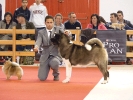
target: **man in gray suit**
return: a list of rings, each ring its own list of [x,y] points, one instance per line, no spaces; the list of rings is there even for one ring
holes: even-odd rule
[[[42,81],[46,80],[50,69],[50,67],[53,71],[54,81],[58,81],[59,79],[59,64],[61,63],[62,59],[58,50],[58,46],[57,45],[53,45],[50,39],[53,37],[54,37],[54,33],[59,33],[59,30],[63,32],[65,32],[59,27],[54,27],[54,18],[51,16],[46,16],[45,20],[46,28],[43,29],[38,32],[38,36],[36,41],[34,51],[36,52],[38,51],[40,46],[43,45],[43,50],[39,61],[40,63],[38,74],[38,78]]]

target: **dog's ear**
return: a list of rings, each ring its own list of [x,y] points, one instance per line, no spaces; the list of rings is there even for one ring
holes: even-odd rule
[[[59,40],[61,35],[62,34],[56,34],[55,36],[56,40]]]
[[[60,31],[59,29],[59,34],[61,34],[65,32],[61,30]]]
[[[55,34],[55,35],[52,39],[51,37],[51,41],[54,45],[58,45],[59,43],[60,34]]]

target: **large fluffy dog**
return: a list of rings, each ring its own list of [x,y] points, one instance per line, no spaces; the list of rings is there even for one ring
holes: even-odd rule
[[[54,43],[52,44],[57,44],[59,47],[60,52],[62,57],[65,58],[66,70],[66,79],[62,81],[64,82],[62,83],[66,83],[70,81],[72,71],[72,67],[70,66],[75,65],[85,65],[91,63],[89,62],[94,62],[98,67],[101,72],[102,72],[104,79],[104,81],[102,83],[106,84],[108,82],[107,79],[109,77],[109,73],[107,69],[108,60],[108,56],[107,52],[102,43],[99,39],[95,38],[91,39],[83,46],[78,45],[71,43],[70,44],[70,39],[67,35],[63,33],[58,33],[60,34],[56,34],[54,38],[53,38],[50,40]]]

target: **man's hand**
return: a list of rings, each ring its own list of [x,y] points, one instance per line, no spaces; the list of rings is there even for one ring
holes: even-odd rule
[[[33,50],[34,52],[38,52],[38,47],[36,45],[35,48]]]
[[[64,33],[65,34],[69,36],[71,33],[69,30],[65,30]]]

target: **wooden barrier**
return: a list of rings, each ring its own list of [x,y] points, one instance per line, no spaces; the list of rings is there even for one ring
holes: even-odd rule
[[[12,45],[12,51],[0,51],[0,56],[12,56],[14,62],[15,60],[16,62],[16,56],[35,56],[35,53],[31,51],[16,51],[16,45],[34,45],[35,43],[35,41],[33,40],[16,40],[16,34],[35,34],[35,30],[33,29],[21,30],[23,29],[16,29],[15,27],[12,29],[0,29],[0,34],[12,34],[12,40],[0,40],[0,45]],[[76,38],[74,42],[73,40],[74,43],[79,45],[83,45],[84,44],[80,42],[80,36],[81,30],[70,30],[73,35],[74,33],[76,37],[74,38]],[[126,55],[126,57],[133,57],[133,52],[127,52]],[[127,30],[126,33],[128,35],[133,35],[133,30]],[[127,41],[126,44],[128,46],[133,46],[133,42],[131,41]],[[96,35],[96,32],[95,33]]]
[[[21,30],[23,29],[16,29],[14,26],[13,29],[0,29],[0,34],[12,34],[12,40],[0,40],[0,45],[12,45],[12,51],[0,51],[0,56],[12,56],[12,60],[15,61],[16,61],[16,56],[35,56],[35,53],[34,52],[30,52],[29,50],[29,52],[23,51],[16,51],[16,45],[34,45],[35,43],[35,41],[33,40],[16,40],[16,34],[35,34],[35,30],[33,29]]]
[[[73,33],[71,34],[75,34],[76,36],[76,41],[73,42],[76,44],[82,45],[84,44],[80,42],[80,36],[81,30],[69,30]],[[130,47],[131,46],[133,46],[133,41],[126,41],[126,45]],[[133,57],[133,52],[127,52],[126,55],[126,57]],[[127,30],[126,33],[128,35],[133,35],[133,30]],[[93,33],[96,34],[96,33],[97,32]]]

